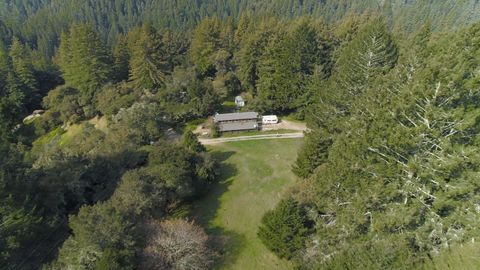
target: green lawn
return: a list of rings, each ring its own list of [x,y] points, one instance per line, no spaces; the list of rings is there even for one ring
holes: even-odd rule
[[[221,180],[204,199],[196,203],[193,211],[198,222],[206,228],[208,233],[215,236],[216,242],[221,247],[223,251],[216,265],[216,269],[240,269],[245,270],[268,269],[291,269],[291,265],[287,261],[280,260],[266,249],[256,235],[263,214],[268,210],[273,208],[282,197],[283,193],[295,182],[295,178],[291,171],[291,166],[295,159],[297,151],[302,143],[302,139],[285,139],[281,140],[265,140],[232,142],[208,148],[221,163]]]

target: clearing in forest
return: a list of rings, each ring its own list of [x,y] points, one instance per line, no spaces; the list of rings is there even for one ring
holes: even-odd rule
[[[295,183],[295,177],[291,171],[291,167],[296,157],[297,152],[303,139],[284,139],[280,140],[263,140],[231,142],[208,147],[220,163],[221,177],[220,181],[203,200],[195,203],[194,214],[199,224],[204,226],[209,234],[214,236],[218,243],[223,244],[223,251],[215,269],[292,269],[291,265],[287,262],[279,259],[273,254],[267,250],[257,237],[257,231],[263,214],[274,207],[282,197],[285,191]]]

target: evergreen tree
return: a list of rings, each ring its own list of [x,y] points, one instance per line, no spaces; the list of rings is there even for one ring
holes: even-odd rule
[[[290,41],[286,38],[285,34],[278,34],[278,36],[271,39],[258,65],[258,74],[259,78],[257,85],[258,99],[263,103],[265,107],[259,108],[261,111],[276,112],[288,111],[294,109],[296,104],[297,98],[301,96],[306,82],[302,78],[302,74],[296,71],[300,69],[299,63],[294,57],[295,52],[292,49]]]
[[[259,229],[258,236],[262,241],[265,246],[281,258],[291,259],[297,251],[301,250],[305,246],[305,241],[309,231],[307,227],[307,221],[298,204],[292,198],[288,198],[281,201],[273,211],[270,211],[265,214],[262,219],[262,224]]]
[[[332,143],[331,138],[328,133],[326,135],[324,130],[314,130],[310,133],[307,133],[304,144],[299,152],[294,166],[292,170],[296,175],[300,177],[305,178],[309,177],[314,171],[317,167],[324,163],[328,161],[328,150]]]
[[[10,128],[14,126],[13,125],[18,118],[17,114],[21,109],[23,105],[23,96],[21,92],[11,92],[10,83],[14,77],[11,70],[10,61],[6,48],[0,43],[0,121],[2,124],[2,133]]]
[[[117,82],[128,80],[129,72],[130,52],[128,48],[128,41],[127,36],[121,35],[118,39],[113,51],[114,63],[114,77]]]
[[[159,36],[155,29],[148,24],[139,29],[137,40],[133,41],[133,46],[130,64],[130,73],[129,78],[138,89],[144,89],[155,90],[164,85],[166,77],[169,72],[169,63],[164,44],[162,42],[161,36]]]
[[[308,19],[302,18],[296,22],[290,31],[286,33],[279,32],[276,36],[271,39],[263,54],[258,64],[258,75],[259,79],[257,83],[258,99],[271,110],[276,111],[288,111],[299,108],[305,100],[308,91],[307,87],[312,79],[312,75],[318,70],[321,65],[330,61],[329,56],[329,47],[320,48],[319,38],[315,29]]]
[[[198,141],[198,137],[192,132],[190,131],[186,131],[182,138],[182,143],[186,148],[191,150],[195,152],[205,152],[206,150],[206,148]]]
[[[259,61],[271,37],[275,35],[278,29],[278,21],[274,18],[270,18],[261,22],[261,23],[254,33],[245,37],[243,41],[239,44],[240,48],[235,57],[235,62],[238,67],[236,71],[244,89],[249,90],[256,95],[257,80],[259,79]]]
[[[20,41],[16,38],[14,38],[11,46],[9,52],[11,60],[13,71],[21,84],[22,90],[26,98],[26,102],[31,105],[39,98],[37,95],[38,85],[30,57],[30,53]]]
[[[345,90],[347,95],[355,96],[362,92],[366,85],[378,76],[384,74],[395,66],[398,56],[397,48],[382,19],[376,19],[371,21],[368,25],[364,27],[358,35],[346,48],[339,60],[337,73],[339,77],[339,87]]]
[[[0,221],[2,225],[0,228],[0,263],[3,265],[10,265],[14,262],[25,258],[19,258],[23,251],[32,245],[30,243],[37,239],[37,234],[41,229],[42,218],[38,211],[34,205],[34,195],[32,192],[33,183],[28,183],[22,179],[25,177],[27,166],[22,160],[22,155],[15,149],[11,148],[8,142],[4,141],[3,135],[0,139],[0,199],[2,203],[0,205]],[[4,131],[0,130],[2,136]]]
[[[215,17],[202,20],[196,29],[192,38],[190,53],[192,61],[200,73],[213,77],[216,73],[214,62],[214,57],[217,50],[222,47],[221,31],[222,31],[220,18]]]
[[[67,86],[79,89],[81,93],[80,100],[81,105],[84,106],[90,103],[96,92],[102,85],[111,80],[112,68],[111,58],[105,46],[96,32],[90,26],[82,24],[73,24],[70,28],[69,32],[62,34],[60,47],[58,53],[58,62]]]

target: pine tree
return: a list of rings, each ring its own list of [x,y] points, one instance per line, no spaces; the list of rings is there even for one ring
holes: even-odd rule
[[[301,94],[303,89],[304,83],[302,76],[298,71],[300,67],[294,56],[295,52],[291,49],[291,44],[284,34],[280,34],[276,37],[271,39],[265,51],[258,64],[258,80],[257,85],[258,99],[262,102],[266,104],[265,110],[276,112],[287,111],[295,108],[296,100]]]
[[[11,46],[9,52],[10,57],[12,65],[12,69],[15,75],[18,80],[19,86],[25,97],[26,106],[33,106],[36,102],[37,104],[39,99],[38,94],[38,84],[34,73],[34,69],[30,57],[30,53],[24,45],[16,38],[14,38]]]
[[[67,86],[73,87],[79,89],[81,93],[81,104],[85,105],[89,104],[96,92],[102,85],[111,80],[112,68],[112,63],[111,58],[105,46],[96,32],[90,26],[82,24],[75,24],[70,27],[69,33],[62,34],[60,47],[58,53],[58,62]]]
[[[397,48],[382,19],[376,19],[371,21],[368,25],[364,27],[358,35],[345,50],[339,60],[337,73],[339,77],[339,86],[345,89],[348,95],[357,95],[362,92],[367,84],[376,78],[376,76],[384,74],[392,68],[396,63],[398,56]]]
[[[234,40],[237,45],[237,46],[242,43],[249,34],[249,30],[251,30],[250,26],[251,24],[251,20],[250,16],[245,13],[243,13],[240,17],[239,21],[238,21],[236,30],[234,36]]]
[[[317,167],[324,163],[328,161],[328,150],[332,143],[332,138],[331,140],[330,134],[326,133],[322,128],[318,130],[314,130],[306,135],[305,139],[304,144],[299,152],[294,166],[292,170],[296,175],[300,177],[305,178],[309,177],[314,171]]]
[[[114,63],[114,76],[116,81],[119,82],[124,80],[128,80],[129,72],[130,52],[128,48],[128,41],[126,36],[122,35],[118,37],[117,42],[115,46],[113,51]]]
[[[182,143],[186,148],[191,150],[195,152],[205,152],[206,150],[206,148],[198,141],[198,137],[193,132],[189,131],[186,131],[182,138]]]
[[[309,231],[306,225],[307,221],[299,206],[292,197],[281,201],[274,210],[268,212],[263,216],[261,225],[258,232],[258,236],[265,246],[276,254],[280,258],[292,259],[295,255],[297,251],[301,250],[305,245],[305,241]]]
[[[194,32],[191,44],[190,53],[191,58],[196,67],[201,74],[205,74],[211,76],[215,75],[214,55],[217,50],[222,47],[222,33],[221,22],[219,18],[215,17],[202,20]]]
[[[0,41],[0,88],[1,94],[0,96],[4,96],[5,94],[6,82],[7,74],[9,70],[9,61],[7,51],[4,45]]]
[[[137,40],[133,42],[133,46],[130,64],[130,71],[129,80],[132,81],[136,88],[141,89],[146,89],[155,90],[164,85],[166,77],[169,71],[169,63],[161,37],[159,36],[154,28],[147,24],[138,30],[139,31]]]

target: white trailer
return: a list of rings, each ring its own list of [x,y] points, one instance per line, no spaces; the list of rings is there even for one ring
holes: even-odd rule
[[[279,120],[277,116],[275,115],[265,115],[267,116],[262,116],[262,124],[265,125],[278,124],[279,122]]]

